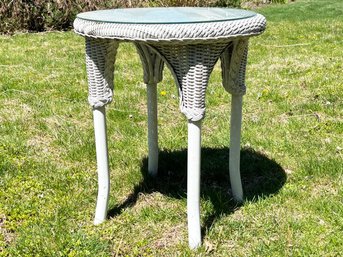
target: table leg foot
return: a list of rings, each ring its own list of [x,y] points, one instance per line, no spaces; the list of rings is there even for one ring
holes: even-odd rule
[[[187,209],[188,223],[189,245],[191,249],[197,248],[201,243],[200,216],[200,178],[201,156],[201,121],[188,121],[188,145],[187,168]]]
[[[229,162],[230,178],[233,197],[237,202],[243,202],[243,192],[240,173],[240,143],[241,133],[242,111],[242,95],[232,95],[231,112],[231,117],[230,140],[230,155]]]
[[[107,213],[108,202],[110,186],[109,170],[108,159],[107,142],[106,129],[106,116],[105,107],[93,108],[94,129],[95,133],[96,153],[97,162],[98,182],[98,194],[95,214],[94,223],[96,225],[102,223],[106,219]]]
[[[157,85],[158,84],[155,83],[147,85],[147,96],[148,104],[147,102],[148,110],[148,147],[149,151],[148,158],[148,171],[150,175],[155,176],[157,175],[158,167],[158,134],[157,111]]]

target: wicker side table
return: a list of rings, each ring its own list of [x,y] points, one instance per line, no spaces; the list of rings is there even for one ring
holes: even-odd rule
[[[243,194],[240,175],[240,141],[242,110],[242,97],[245,93],[245,71],[249,37],[261,34],[265,30],[266,22],[264,17],[253,12],[236,9],[218,8],[198,8],[185,7],[181,8],[159,8],[119,9],[88,12],[79,14],[74,22],[74,31],[86,38],[86,57],[89,92],[88,100],[93,109],[97,159],[98,179],[98,196],[94,223],[98,224],[106,220],[109,191],[109,171],[107,147],[105,105],[112,101],[114,66],[117,48],[120,42],[127,41],[134,43],[143,64],[144,80],[147,86],[148,110],[148,139],[149,151],[148,170],[151,175],[156,175],[158,167],[157,84],[161,81],[164,64],[171,70],[179,90],[181,112],[188,118],[187,205],[189,244],[191,248],[195,248],[201,244],[200,219],[200,200],[201,122],[205,114],[205,95],[209,77],[216,62],[221,59],[223,86],[232,95],[230,139],[230,178],[233,196],[236,201],[243,201]]]

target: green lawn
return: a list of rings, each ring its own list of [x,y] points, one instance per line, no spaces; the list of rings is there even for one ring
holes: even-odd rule
[[[207,92],[207,112],[203,127],[201,219],[203,228],[203,246],[194,252],[188,251],[186,213],[186,174],[187,120],[179,113],[176,87],[168,70],[159,88],[159,110],[160,174],[155,180],[146,176],[147,158],[146,90],[143,82],[140,61],[132,45],[123,43],[119,50],[115,74],[115,100],[108,108],[108,130],[111,178],[111,194],[109,220],[98,226],[92,225],[97,189],[95,151],[91,110],[87,102],[87,86],[84,57],[84,40],[72,32],[32,34],[22,34],[0,37],[0,256],[295,256],[341,256],[343,251],[343,84],[342,80],[343,60],[343,0],[298,0],[287,5],[270,6],[256,10],[266,16],[269,25],[264,35],[251,39],[247,77],[248,92],[244,99],[242,138],[242,174],[246,200],[242,206],[236,206],[231,199],[228,174],[229,118],[230,96],[222,89],[219,65],[214,70]]]

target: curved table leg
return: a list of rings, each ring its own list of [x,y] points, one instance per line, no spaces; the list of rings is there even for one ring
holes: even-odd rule
[[[241,133],[242,111],[242,95],[232,95],[231,110],[230,133],[230,150],[229,165],[230,179],[233,197],[237,202],[243,202],[243,192],[240,173],[240,143]]]
[[[105,106],[93,109],[94,129],[95,133],[96,155],[97,162],[98,180],[98,194],[95,215],[94,224],[100,224],[106,219],[107,213],[108,202],[110,186],[109,168],[108,161],[107,136],[106,133],[106,117]]]
[[[108,155],[106,129],[106,120],[105,105],[112,101],[113,87],[114,65],[118,42],[112,40],[100,39],[86,38],[86,61],[89,92],[88,100],[93,109],[94,128],[96,148],[98,180],[98,195],[94,221],[94,224],[99,224],[106,219],[110,186]]]
[[[200,178],[201,156],[201,121],[188,121],[188,142],[187,165],[187,209],[188,227],[188,231],[189,245],[191,249],[197,248],[201,243],[200,216]]]
[[[248,39],[241,39],[232,42],[221,55],[221,60],[223,81],[223,85],[227,92],[232,93],[230,131],[230,151],[229,168],[231,185],[233,198],[238,202],[243,202],[243,192],[240,171],[240,145],[241,133],[242,111],[242,96],[246,93],[245,76],[248,47]]]

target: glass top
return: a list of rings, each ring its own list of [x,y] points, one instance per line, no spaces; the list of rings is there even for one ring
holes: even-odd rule
[[[257,14],[253,12],[239,9],[221,8],[183,7],[169,7],[167,8],[137,8],[119,9],[101,10],[81,13],[77,15],[77,18],[93,21],[113,23],[140,24],[168,24],[191,23],[200,23],[224,21],[243,19],[252,17]]]

